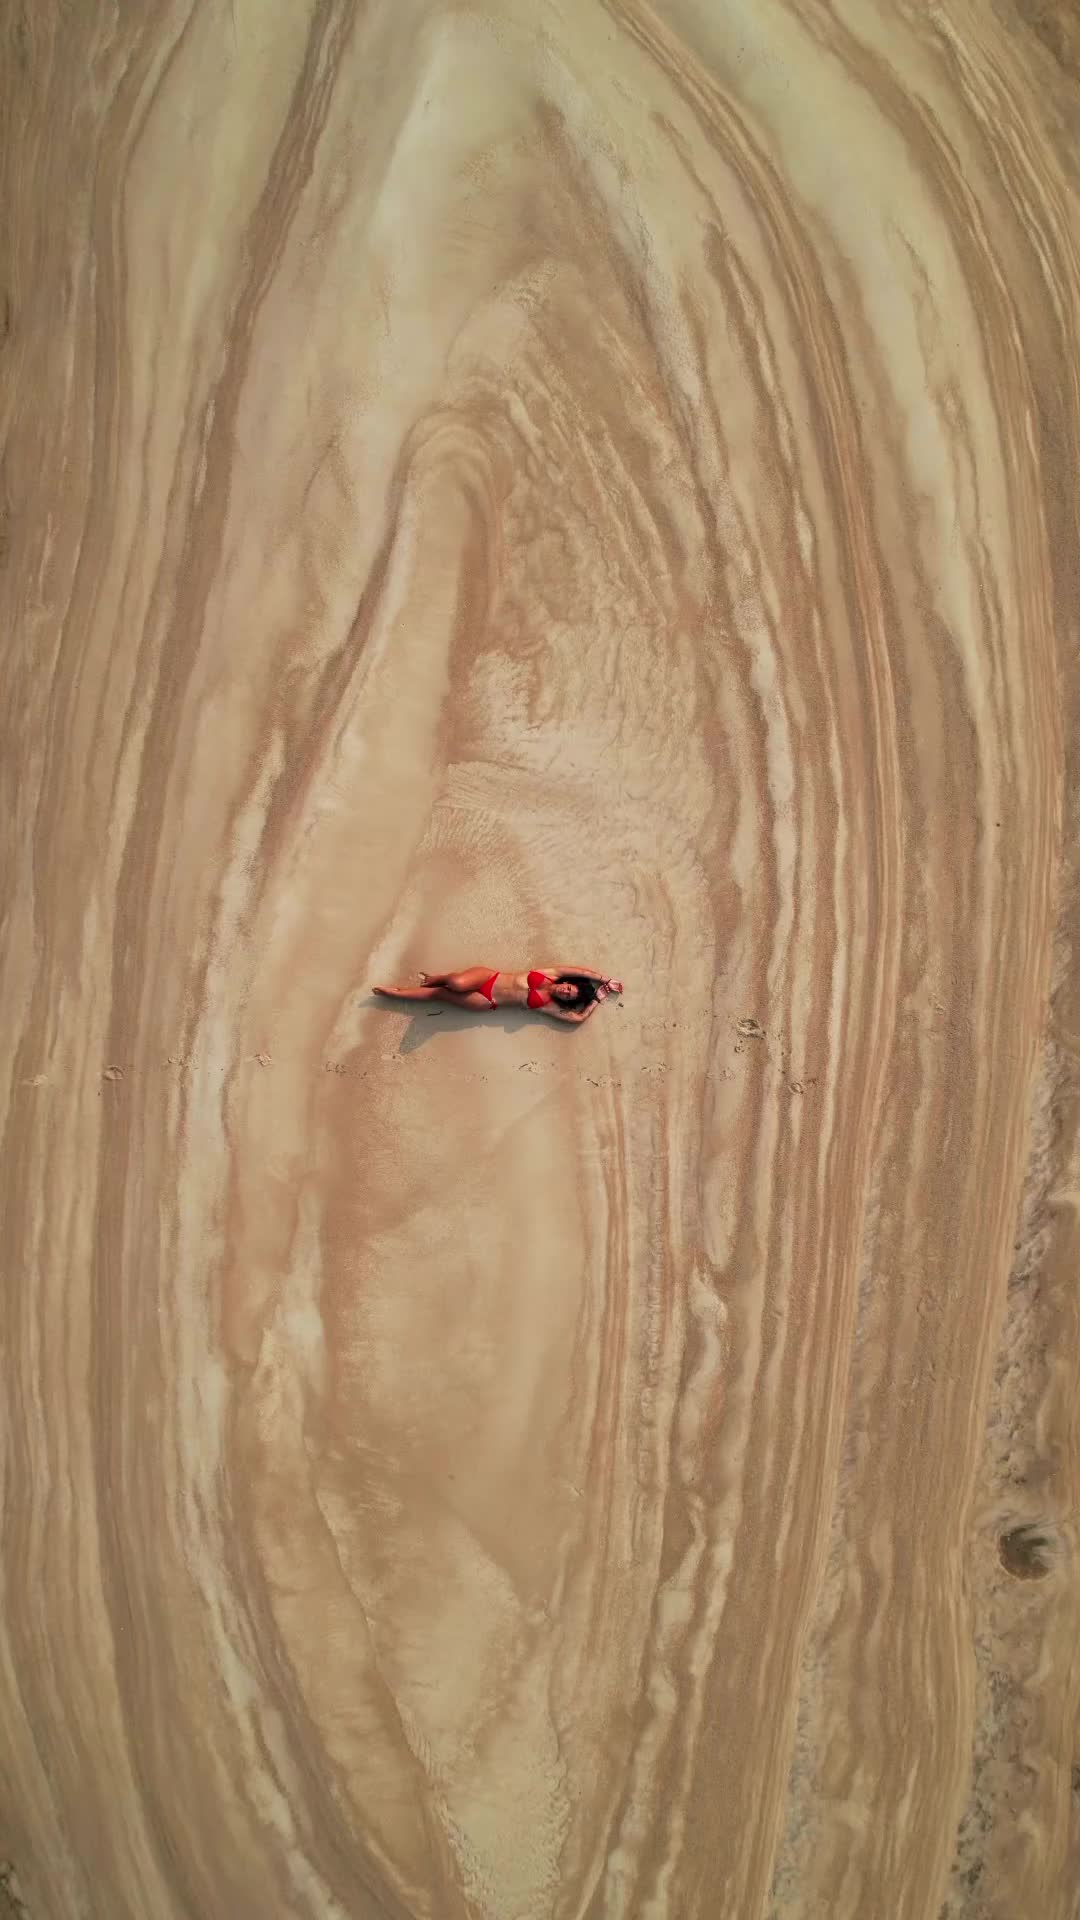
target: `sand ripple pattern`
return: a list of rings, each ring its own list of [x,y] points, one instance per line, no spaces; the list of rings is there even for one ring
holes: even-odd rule
[[[163,0],[151,8],[9,0],[0,12],[0,423],[3,1356],[0,1641],[0,1911],[53,1920],[1068,1920],[1080,1875],[1079,987],[1077,917],[1080,28],[1049,0],[294,0]],[[372,979],[486,959],[590,961],[624,977],[627,996],[580,1033],[373,1006]]]

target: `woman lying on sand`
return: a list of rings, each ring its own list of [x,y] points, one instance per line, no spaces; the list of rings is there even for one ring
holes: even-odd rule
[[[586,1020],[609,995],[622,993],[622,983],[585,968],[553,968],[542,971],[517,972],[493,971],[480,965],[453,972],[422,974],[420,987],[374,987],[375,994],[413,1001],[437,1000],[482,1013],[493,1007],[530,1007],[559,1020],[577,1024]]]

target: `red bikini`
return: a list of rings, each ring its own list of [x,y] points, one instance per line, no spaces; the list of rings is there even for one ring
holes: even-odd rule
[[[549,976],[542,972],[536,971],[530,971],[527,976],[528,993],[527,1004],[529,1008],[540,1008],[550,1004],[552,993],[542,991],[549,983]]]
[[[527,1004],[529,1008],[539,1008],[548,1005],[552,997],[551,993],[542,990],[549,985],[549,976],[540,971],[530,971],[527,976],[528,992]],[[496,972],[478,986],[477,991],[485,996],[494,1007],[494,986],[500,974]]]

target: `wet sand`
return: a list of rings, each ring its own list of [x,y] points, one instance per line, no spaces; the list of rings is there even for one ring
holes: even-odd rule
[[[3,1279],[0,1910],[43,1920],[1070,1920],[1080,1879],[1079,975],[1077,957],[1080,24],[1074,10],[1030,0],[723,0],[508,0],[9,4],[2,12],[0,935]],[[426,968],[564,960],[618,973],[626,994],[577,1033],[522,1016],[379,1007],[369,985]]]

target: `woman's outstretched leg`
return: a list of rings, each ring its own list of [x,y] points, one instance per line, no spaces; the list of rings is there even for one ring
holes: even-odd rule
[[[372,991],[377,995],[412,1002],[440,1001],[456,1008],[479,1012],[489,1012],[493,1003],[483,993],[457,990],[449,986],[425,984],[417,987],[373,987]]]
[[[422,973],[421,978],[425,984],[435,987],[443,987],[453,994],[469,994],[482,988],[492,977],[494,969],[484,966],[475,966],[455,971],[443,973]]]

